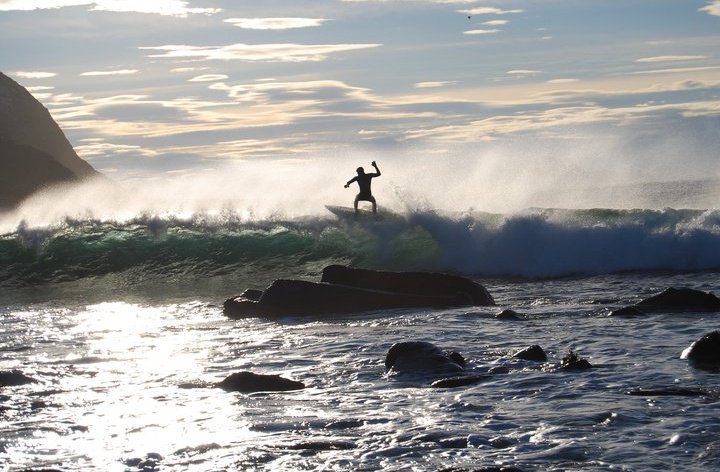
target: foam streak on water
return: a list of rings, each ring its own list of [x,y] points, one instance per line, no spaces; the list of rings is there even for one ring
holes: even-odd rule
[[[640,319],[606,318],[607,311],[671,285],[719,291],[718,272],[683,274],[631,274],[516,282],[482,279],[502,307],[511,307],[528,316],[528,321],[510,322],[493,319],[498,308],[379,312],[335,319],[225,320],[219,304],[229,285],[205,286],[182,297],[162,292],[96,292],[87,280],[56,285],[52,296],[38,296],[38,288],[5,289],[12,297],[0,307],[3,331],[0,340],[0,370],[20,369],[40,382],[0,390],[0,463],[10,470],[37,468],[92,471],[137,470],[146,459],[165,470],[430,470],[510,464],[529,470],[708,470],[720,467],[719,402],[713,397],[638,397],[625,394],[629,389],[682,386],[718,388],[718,374],[692,369],[679,355],[691,342],[719,325],[715,314],[653,315]],[[430,389],[422,379],[395,379],[384,377],[384,355],[394,342],[423,339],[462,353],[477,374],[503,365],[508,371],[477,385],[447,390]],[[211,388],[182,388],[188,384],[217,381],[240,370],[280,374],[306,383],[306,390],[279,394],[238,394]],[[582,372],[555,372],[548,368],[572,348],[599,368]],[[510,352],[531,344],[541,344],[551,360],[544,367],[510,358]]]

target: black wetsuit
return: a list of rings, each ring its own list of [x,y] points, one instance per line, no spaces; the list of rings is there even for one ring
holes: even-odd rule
[[[376,176],[373,174],[362,174],[357,176],[353,179],[358,183],[360,191],[357,197],[358,200],[369,201],[373,200],[371,189],[371,179]]]

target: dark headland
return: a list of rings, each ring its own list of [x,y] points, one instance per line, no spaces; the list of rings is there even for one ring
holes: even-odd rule
[[[22,86],[4,74],[0,72],[0,211],[11,209],[37,191],[54,185],[78,182],[90,178],[102,176],[93,167],[78,156],[64,134],[47,109]]]

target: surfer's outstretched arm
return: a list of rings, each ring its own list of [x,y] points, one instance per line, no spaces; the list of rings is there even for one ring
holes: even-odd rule
[[[354,177],[348,181],[345,185],[344,187],[347,188],[349,187],[349,185],[357,180],[357,177]]]

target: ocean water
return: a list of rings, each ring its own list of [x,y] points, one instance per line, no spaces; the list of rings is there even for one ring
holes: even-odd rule
[[[656,314],[638,318],[609,318],[607,313],[672,286],[720,292],[720,210],[531,209],[513,214],[410,212],[382,221],[340,221],[331,216],[249,219],[233,214],[197,214],[181,217],[143,215],[121,221],[78,218],[39,228],[24,224],[0,237],[0,371],[19,370],[37,383],[0,388],[0,470],[52,469],[65,471],[376,470],[433,470],[512,466],[525,470],[712,470],[720,468],[720,374],[694,368],[679,356],[694,340],[719,327],[716,313]],[[321,269],[332,262],[377,269],[446,271],[467,275],[486,286],[499,306],[428,310],[406,309],[327,317],[230,320],[222,315],[222,301],[249,288],[262,288],[278,277],[318,280]],[[386,376],[383,358],[393,343],[421,339],[463,354],[471,373],[491,373],[487,380],[469,387],[430,389],[431,378]],[[305,383],[306,389],[294,392],[243,394],[201,387],[241,370],[280,375]],[[679,387],[702,388],[709,393],[698,396],[629,396],[633,389],[666,389]],[[571,349],[596,367],[579,373],[555,370],[561,359]],[[537,343],[549,354],[546,364],[512,359],[514,351]],[[512,308],[526,317],[521,321],[504,321],[493,318],[502,308]]]

